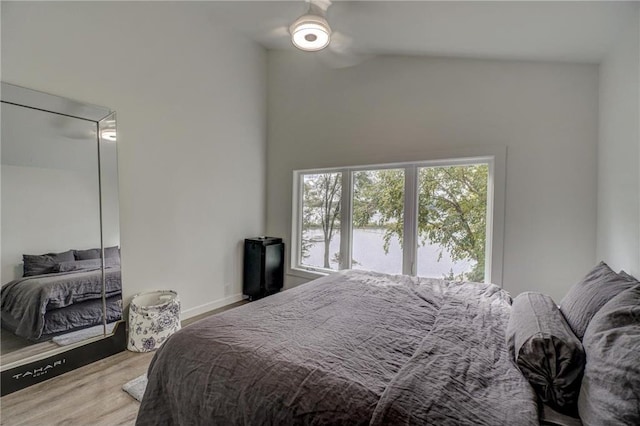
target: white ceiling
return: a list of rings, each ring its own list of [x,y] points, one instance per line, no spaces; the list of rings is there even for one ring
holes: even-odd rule
[[[610,1],[429,1],[335,1],[328,11],[328,20],[333,30],[345,35],[352,40],[351,47],[356,52],[380,54],[426,55],[474,57],[505,59],[563,61],[599,63],[615,41],[622,27],[638,17],[639,3]],[[293,49],[286,30],[287,26],[307,10],[307,5],[303,0],[289,1],[236,1],[227,2],[212,2],[208,4],[212,18],[216,23],[231,26],[270,49]]]

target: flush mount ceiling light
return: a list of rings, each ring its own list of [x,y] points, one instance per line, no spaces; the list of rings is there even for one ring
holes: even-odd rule
[[[305,51],[318,51],[323,49],[328,46],[331,38],[331,30],[327,21],[323,17],[310,13],[300,16],[289,28],[293,44],[298,48]]]

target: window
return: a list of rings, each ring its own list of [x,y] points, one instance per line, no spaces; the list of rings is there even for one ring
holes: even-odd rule
[[[321,273],[341,269],[365,269],[387,273],[417,275],[429,277],[482,282],[490,280],[491,262],[491,235],[493,197],[492,178],[494,162],[492,156],[467,159],[305,171],[295,171],[294,223],[292,259],[291,268]]]
[[[302,175],[302,188],[303,186],[300,245],[300,264],[307,267],[329,269],[338,269],[340,252],[340,214],[342,191],[342,174],[338,172],[328,172],[324,173]]]
[[[351,267],[355,269],[363,269],[395,274],[401,274],[403,265],[403,248],[400,240],[404,222],[404,169],[388,169],[384,170],[375,170],[355,171],[352,175],[353,187],[351,243]]]
[[[485,274],[485,251],[487,203],[488,168],[486,164],[471,165],[418,167],[418,217],[417,274],[421,276],[437,277],[478,282],[483,282]]]

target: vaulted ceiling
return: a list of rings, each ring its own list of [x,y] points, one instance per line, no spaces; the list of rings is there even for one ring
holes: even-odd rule
[[[351,48],[357,52],[380,54],[426,55],[492,58],[501,59],[541,60],[599,63],[615,41],[622,27],[631,19],[638,19],[638,3],[610,1],[499,1],[495,2],[469,1],[335,1],[328,10],[328,20],[332,28],[351,41]],[[210,2],[207,6],[213,23],[232,27],[270,49],[294,49],[287,35],[287,26],[308,9],[304,0],[288,1],[266,1],[251,1]]]

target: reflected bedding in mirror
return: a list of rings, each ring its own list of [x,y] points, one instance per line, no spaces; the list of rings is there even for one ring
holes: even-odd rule
[[[3,286],[0,292],[0,304],[2,319],[2,327],[11,331],[18,336],[34,341],[38,341],[62,333],[96,325],[103,323],[102,306],[102,272],[101,267],[102,259],[92,259],[57,263],[53,268],[56,272],[32,276],[26,276],[10,282]],[[119,257],[115,258],[105,258],[105,291],[107,307],[106,320],[110,322],[121,319],[122,311],[121,293],[122,289]]]

